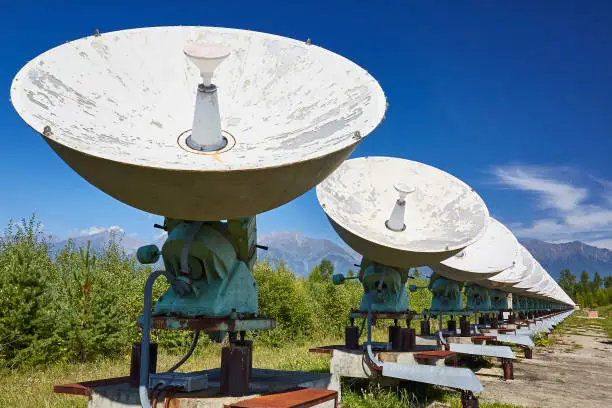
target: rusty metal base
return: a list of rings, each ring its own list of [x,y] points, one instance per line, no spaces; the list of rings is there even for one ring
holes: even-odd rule
[[[461,407],[464,408],[479,408],[479,404],[478,399],[474,396],[472,392],[468,391],[466,392],[462,392],[461,403]]]
[[[394,351],[400,351],[402,344],[402,330],[400,326],[389,326],[388,331],[388,340],[391,345],[391,350]]]
[[[420,322],[421,332],[421,336],[430,336],[431,334],[431,327],[430,320],[423,320]]]
[[[414,351],[416,348],[416,333],[415,329],[405,328],[400,328],[401,338],[401,342],[400,351]]]
[[[275,319],[255,316],[255,315],[237,314],[234,316],[223,316],[219,317],[213,316],[202,316],[190,318],[175,316],[167,316],[153,315],[151,329],[184,330],[197,330],[209,332],[235,332],[257,330],[267,330],[275,328],[276,324]],[[141,326],[140,317],[137,322],[138,326]]]
[[[345,344],[347,348],[352,349],[357,349],[359,346],[359,328],[356,326],[347,326],[345,329]]]
[[[471,334],[471,326],[470,322],[467,318],[463,317],[459,320],[460,330],[460,336],[463,337],[469,337]]]
[[[338,408],[338,392],[333,390],[325,390],[313,388],[303,388],[299,388],[279,393],[262,396],[245,400],[225,406],[225,408],[306,408],[315,406],[328,401],[334,401],[334,408]]]
[[[513,368],[513,363],[511,360],[507,359],[502,359],[502,367],[504,376],[504,380],[512,380],[514,379]]]
[[[238,397],[220,396],[220,369],[206,370],[209,380],[209,389],[189,394],[177,393],[171,400],[169,405],[174,408],[195,408],[199,407],[218,408],[265,394],[282,392],[300,387],[304,387],[333,390],[340,392],[340,386],[339,377],[328,373],[318,373],[257,369],[253,369],[249,389],[246,395]],[[129,377],[117,378],[71,384],[59,385],[54,387],[54,392],[75,395],[81,395],[89,398],[88,408],[141,408],[138,393],[138,388],[129,384]],[[329,401],[317,406],[317,408],[334,408],[334,401]],[[164,398],[162,397],[158,407],[162,407]]]
[[[140,381],[141,352],[141,342],[132,344],[131,356],[130,377],[130,383],[134,386],[138,386]],[[149,354],[149,373],[156,373],[157,367],[157,352],[158,348],[156,343],[150,343]]]
[[[417,317],[417,313],[413,311],[397,312],[388,312],[372,311],[371,314],[373,320],[376,319],[410,320],[411,320]],[[355,309],[350,311],[349,316],[350,320],[351,319],[367,318],[368,311]]]
[[[237,341],[222,349],[222,354],[220,376],[220,394],[226,396],[243,396],[248,393],[249,385],[252,369],[252,342],[243,340]]]

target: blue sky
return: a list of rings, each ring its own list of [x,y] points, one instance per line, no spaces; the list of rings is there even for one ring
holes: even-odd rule
[[[4,40],[0,69],[5,98],[0,105],[1,140],[0,159],[0,224],[36,213],[48,232],[62,237],[117,226],[146,241],[156,234],[151,224],[162,219],[133,209],[100,192],[77,175],[17,116],[8,99],[11,79],[26,62],[50,48],[93,33],[97,27],[102,32],[138,27],[166,25],[206,25],[250,29],[306,40],[340,54],[365,68],[379,81],[390,103],[385,122],[360,144],[352,156],[383,155],[402,157],[440,167],[475,187],[487,204],[492,214],[519,235],[557,242],[579,239],[612,249],[612,3],[608,1],[346,1],[170,1],[91,2],[2,0],[0,32]],[[313,190],[294,201],[259,217],[260,232],[299,230],[308,235],[338,240],[317,203]]]

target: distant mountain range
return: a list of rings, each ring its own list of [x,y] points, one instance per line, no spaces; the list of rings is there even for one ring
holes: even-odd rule
[[[258,239],[259,243],[270,248],[268,251],[258,251],[258,258],[268,260],[274,263],[283,260],[288,267],[297,274],[305,276],[309,274],[316,265],[320,263],[322,259],[327,259],[332,262],[335,271],[345,273],[351,270],[357,271],[355,264],[360,262],[361,256],[350,248],[346,246],[341,246],[327,239],[319,239],[307,237],[300,232],[276,232],[271,234],[261,235]]]
[[[131,237],[120,230],[112,230],[112,229],[92,234],[76,236],[70,238],[74,243],[76,247],[84,247],[87,245],[87,241],[90,241],[90,248],[94,251],[99,251],[103,250],[107,243],[114,237],[128,255],[132,255],[135,254],[138,248],[144,245],[150,244],[152,242],[146,242],[140,239]],[[61,250],[68,244],[69,239],[62,240],[52,236],[50,238],[50,242],[52,250]],[[159,242],[153,242],[159,245],[164,242],[162,238]]]
[[[269,247],[269,250],[258,250],[258,258],[275,263],[283,260],[286,265],[297,274],[307,276],[314,267],[324,259],[328,259],[333,263],[335,271],[345,273],[350,270],[356,270],[355,264],[360,262],[361,256],[352,249],[329,240],[304,236],[301,232],[277,232],[258,236],[258,243]],[[561,270],[568,268],[573,273],[578,276],[585,269],[591,276],[597,271],[602,276],[612,276],[612,251],[592,246],[578,241],[566,243],[555,244],[537,240],[522,240],[521,242],[549,273],[553,278],[558,279]],[[92,250],[101,251],[114,234],[117,239],[128,255],[134,255],[137,249],[143,245],[154,243],[161,247],[166,237],[161,237],[155,242],[148,242],[126,235],[120,230],[107,230],[96,234],[77,236],[72,239],[77,246],[84,246],[90,239]],[[63,248],[69,241],[51,237],[52,248],[59,249]],[[427,269],[422,271],[427,275]]]
[[[552,277],[558,280],[560,275],[560,271],[564,269],[569,269],[572,273],[578,277],[582,271],[587,271],[591,277],[596,271],[602,276],[612,276],[612,251],[602,248],[595,247],[578,241],[555,244],[537,240],[523,240],[521,242],[538,261],[549,273]]]

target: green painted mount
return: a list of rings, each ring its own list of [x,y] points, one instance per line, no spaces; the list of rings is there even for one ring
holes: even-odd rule
[[[406,289],[406,285],[409,275],[409,269],[396,268],[363,258],[360,267],[360,271],[357,277],[363,285],[364,292],[360,306],[360,310],[364,311],[368,310],[368,306],[371,300],[371,310],[375,312],[406,312],[409,308],[409,301]],[[340,274],[332,276],[334,284],[342,284],[347,278]]]
[[[431,311],[448,312],[456,312],[463,311],[463,300],[462,295],[463,283],[447,279],[435,273],[432,273],[428,287],[432,292],[432,296]]]
[[[487,311],[492,310],[492,305],[490,291],[486,288],[483,287],[476,284],[468,284],[465,288],[465,292],[467,299],[467,309],[474,311]]]
[[[170,287],[155,303],[153,316],[166,315],[182,317],[213,316],[228,316],[234,312],[246,314],[256,314],[258,307],[258,288],[251,271],[256,259],[256,227],[255,216],[227,221],[197,222],[165,219],[164,227],[169,233],[161,251],[156,254],[154,245],[140,248],[137,254],[139,260],[143,263],[154,263],[161,253]]]

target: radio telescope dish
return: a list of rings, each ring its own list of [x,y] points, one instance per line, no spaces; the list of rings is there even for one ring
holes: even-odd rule
[[[514,285],[522,281],[531,275],[534,266],[531,255],[524,246],[518,243],[518,256],[513,266],[479,283],[488,288],[501,288]]]
[[[542,291],[541,295],[545,298],[550,299],[552,299],[555,293],[556,288],[555,286],[555,282],[551,280],[546,288]]]
[[[435,264],[457,253],[480,238],[484,234],[489,218],[488,209],[480,196],[467,185],[453,176],[437,168],[413,161],[388,157],[367,157],[348,160],[316,187],[318,200],[335,230],[348,245],[365,257],[381,264],[402,268]]]
[[[536,296],[540,298],[540,299],[549,300],[553,298],[551,296],[554,292],[554,288],[553,286],[550,282],[546,287],[537,293]]]
[[[532,272],[530,275],[520,282],[512,286],[509,290],[516,293],[527,293],[529,288],[530,289],[535,286],[543,279],[545,272],[541,265],[532,256],[532,261],[534,265]]]
[[[544,270],[544,272],[539,282],[526,290],[530,293],[540,294],[546,290],[552,283],[552,279],[548,273]]]
[[[58,46],[34,58],[19,71],[11,85],[11,100],[19,115],[38,132],[64,161],[90,183],[122,202],[148,212],[185,220],[218,220],[254,215],[279,206],[303,194],[330,174],[382,120],[386,109],[385,96],[377,81],[359,66],[341,56],[317,46],[276,35],[230,28],[176,26],[130,29],[89,36]],[[207,106],[199,99],[211,101]]]
[[[480,239],[453,256],[435,265],[429,265],[433,271],[449,279],[462,282],[476,282],[494,276],[514,266],[519,254],[518,241],[509,229],[492,217],[489,217],[489,221],[485,232]]]

